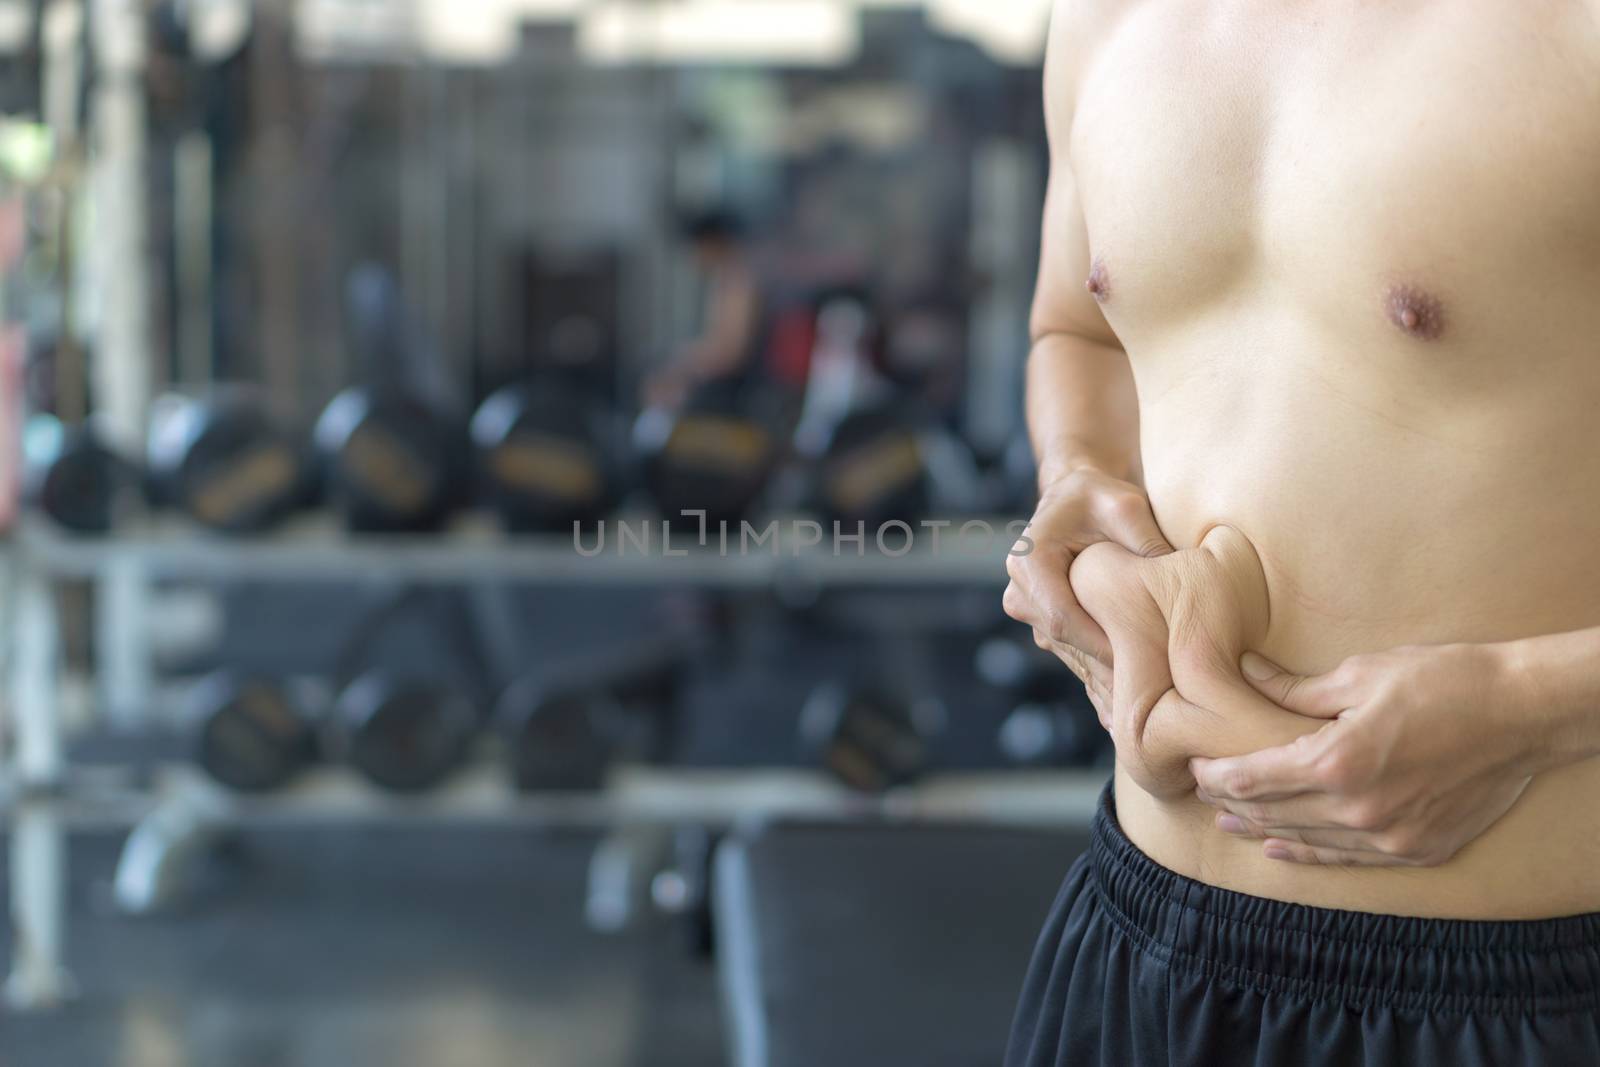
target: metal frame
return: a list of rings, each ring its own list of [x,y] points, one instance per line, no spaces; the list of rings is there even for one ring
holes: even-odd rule
[[[61,734],[60,634],[53,583],[62,578],[97,579],[108,596],[127,591],[107,626],[143,630],[136,616],[147,584],[158,577],[363,579],[384,578],[415,583],[528,580],[570,584],[688,585],[735,590],[999,585],[1009,545],[1002,536],[982,552],[916,550],[891,556],[867,546],[837,555],[830,546],[726,557],[709,547],[672,555],[636,553],[581,557],[568,538],[509,538],[480,518],[469,517],[444,536],[359,538],[337,534],[327,518],[294,523],[280,535],[240,541],[209,536],[175,520],[145,521],[112,538],[71,538],[32,518],[19,525],[6,558],[10,586],[9,684],[13,731],[0,772],[12,817],[10,899],[17,944],[5,995],[19,1009],[47,1008],[70,996],[74,987],[64,964],[67,886],[66,834],[72,825],[134,822],[113,886],[114,898],[131,913],[155,910],[174,899],[185,862],[229,826],[322,819],[371,820],[502,819],[611,828],[612,852],[638,853],[628,842],[652,839],[652,829],[690,822],[722,827],[746,819],[792,817],[1084,824],[1091,815],[1105,772],[951,774],[875,798],[853,794],[819,773],[778,769],[726,771],[620,767],[602,792],[582,796],[524,796],[481,764],[424,798],[389,797],[340,768],[315,771],[285,793],[249,798],[230,795],[190,768],[167,768],[145,795],[95,793],[94,781],[70,774]],[[106,633],[114,644],[100,669],[144,685],[149,677],[149,642]],[[990,527],[1004,531],[1007,519],[989,519]]]

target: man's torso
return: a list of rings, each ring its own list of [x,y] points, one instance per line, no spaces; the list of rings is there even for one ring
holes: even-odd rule
[[[1506,639],[1600,624],[1600,33],[1600,8],[1589,0],[1418,0],[1389,3],[1166,0],[1090,3],[1072,16],[1086,28],[1071,83],[1046,88],[1073,98],[1070,155],[1109,322],[1128,350],[1140,395],[1143,471],[1157,517],[1175,545],[1193,545],[1212,524],[1233,524],[1255,544],[1267,573],[1272,624],[1263,652],[1294,671],[1322,671],[1350,654],[1412,643]],[[1266,862],[1256,846],[1217,835],[1202,804],[1159,804],[1119,777],[1119,809],[1131,838],[1161,863],[1228,888],[1328,906],[1413,914],[1536,915],[1600,908],[1600,762],[1588,762],[1538,779],[1511,813],[1449,865],[1432,871],[1322,871]]]

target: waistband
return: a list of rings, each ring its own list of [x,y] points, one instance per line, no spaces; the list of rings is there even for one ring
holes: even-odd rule
[[[1146,952],[1182,969],[1276,993],[1347,1003],[1353,1007],[1383,1006],[1427,1012],[1551,1013],[1582,1010],[1600,1012],[1600,913],[1541,920],[1495,921],[1418,918],[1322,908],[1267,899],[1210,886],[1164,868],[1142,853],[1125,835],[1117,821],[1112,790],[1108,784],[1093,820],[1089,853],[1092,881],[1110,918]]]

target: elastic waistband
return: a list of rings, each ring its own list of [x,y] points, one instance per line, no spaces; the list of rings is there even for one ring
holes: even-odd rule
[[[1365,1007],[1379,1005],[1429,1012],[1547,1013],[1579,1010],[1600,1011],[1600,913],[1530,921],[1441,920],[1328,909],[1266,899],[1209,886],[1162,867],[1140,851],[1120,829],[1109,785],[1093,820],[1090,849],[1092,877],[1102,903],[1122,930],[1145,950],[1177,968],[1195,970],[1261,990]]]

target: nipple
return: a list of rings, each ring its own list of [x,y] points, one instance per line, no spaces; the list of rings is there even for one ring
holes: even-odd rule
[[[1394,286],[1389,289],[1386,298],[1386,308],[1388,317],[1393,324],[1403,332],[1420,340],[1435,340],[1442,334],[1444,327],[1442,306],[1437,298],[1422,290],[1409,286]]]
[[[1097,302],[1104,304],[1110,299],[1110,292],[1109,277],[1103,262],[1097,257],[1093,264],[1089,275],[1085,283],[1085,288]]]

